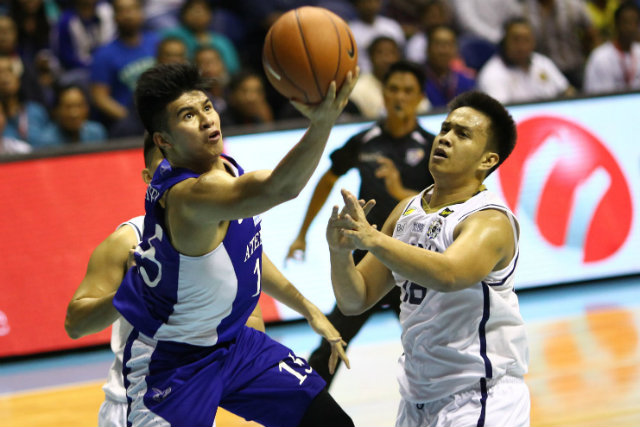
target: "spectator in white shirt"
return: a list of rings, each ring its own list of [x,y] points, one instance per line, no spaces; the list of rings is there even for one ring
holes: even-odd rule
[[[395,40],[400,48],[404,50],[405,38],[402,28],[398,22],[381,14],[382,0],[352,0],[357,12],[358,17],[348,23],[359,49],[358,66],[359,64],[361,74],[371,71],[372,67],[366,49],[376,37],[383,36],[387,36]]]
[[[640,9],[631,1],[626,1],[619,6],[614,15],[615,31],[613,40],[606,42],[594,50],[589,57],[585,69],[585,76],[584,91],[588,93],[599,93],[640,89],[640,42],[636,41],[640,25]]]
[[[500,41],[501,33],[504,23],[517,16],[521,16],[522,12],[522,7],[519,0],[449,0],[454,12],[454,18],[461,32],[461,37],[478,37],[496,44]]]
[[[535,38],[530,24],[525,18],[516,18],[507,22],[505,26],[504,37],[500,43],[499,50],[481,69],[477,79],[478,88],[503,103],[512,103],[525,102],[573,95],[575,90],[551,59],[534,51],[535,47]]]

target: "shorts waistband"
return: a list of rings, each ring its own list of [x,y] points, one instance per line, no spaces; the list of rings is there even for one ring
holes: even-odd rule
[[[521,377],[515,376],[508,374],[499,377],[490,379],[482,378],[477,382],[470,386],[454,392],[452,394],[436,400],[435,401],[415,402],[411,402],[418,409],[423,409],[426,404],[431,404],[442,400],[452,398],[450,397],[473,391],[479,391],[481,387],[481,383],[483,380],[486,381],[486,389],[488,390],[498,384],[517,383],[523,383],[525,378]]]

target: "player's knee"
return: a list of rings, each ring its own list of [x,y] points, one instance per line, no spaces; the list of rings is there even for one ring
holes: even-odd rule
[[[325,388],[316,396],[307,409],[299,425],[301,427],[350,427],[354,426],[353,422],[349,416],[338,404],[327,391]]]

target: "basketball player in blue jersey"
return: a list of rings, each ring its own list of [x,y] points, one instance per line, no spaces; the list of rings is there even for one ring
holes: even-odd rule
[[[107,381],[102,387],[105,394],[105,399],[100,408],[98,415],[98,427],[125,427],[127,423],[127,401],[122,374],[122,365],[124,345],[131,331],[131,325],[122,318],[112,304],[113,297],[125,274],[131,249],[139,244],[142,237],[143,223],[144,216],[138,216],[123,223],[101,243],[94,250],[88,264],[87,271],[69,303],[65,320],[65,328],[69,336],[74,339],[98,332],[112,325],[111,346],[115,358],[109,370]],[[145,168],[142,172],[143,181],[149,185],[156,168],[163,159],[162,155],[150,139],[146,137],[144,149]],[[246,325],[264,332],[265,328],[259,304],[247,321]]]
[[[330,251],[332,282],[338,305],[345,314],[358,314],[372,306],[395,286],[401,289],[401,314],[403,353],[399,360],[398,379],[402,398],[396,421],[396,426],[529,426],[530,394],[523,378],[528,366],[528,348],[525,330],[514,288],[514,271],[517,263],[519,232],[517,219],[500,198],[482,186],[485,177],[499,166],[513,150],[516,139],[515,123],[503,106],[496,100],[481,92],[467,92],[455,98],[449,106],[450,111],[434,141],[428,165],[435,182],[416,196],[402,200],[390,215],[380,231],[368,223],[358,201],[346,190],[342,191],[345,207],[339,212],[335,206],[326,230]],[[354,248],[368,250],[368,255],[355,267],[351,253]]]
[[[350,418],[326,391],[324,380],[291,350],[245,325],[263,290],[303,315],[314,329],[334,345],[333,366],[339,356],[346,361],[341,338],[320,310],[303,297],[277,269],[262,250],[259,213],[297,196],[317,166],[333,124],[346,104],[356,79],[350,75],[337,95],[335,81],[331,85],[325,100],[314,107],[294,102],[294,106],[311,121],[307,132],[272,171],[245,172],[235,160],[222,154],[222,137],[219,117],[206,94],[207,85],[193,65],[156,65],[140,77],[135,93],[137,109],[146,129],[165,157],[156,172],[146,194],[143,239],[135,255],[135,266],[128,271],[114,298],[114,306],[133,327],[124,351],[124,376],[129,404],[128,422],[132,425],[212,426],[218,406],[267,426],[353,425]]]

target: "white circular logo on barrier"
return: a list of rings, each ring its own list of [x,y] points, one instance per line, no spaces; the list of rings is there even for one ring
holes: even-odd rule
[[[9,334],[10,330],[9,322],[7,317],[4,312],[0,310],[0,336],[4,336]]]

